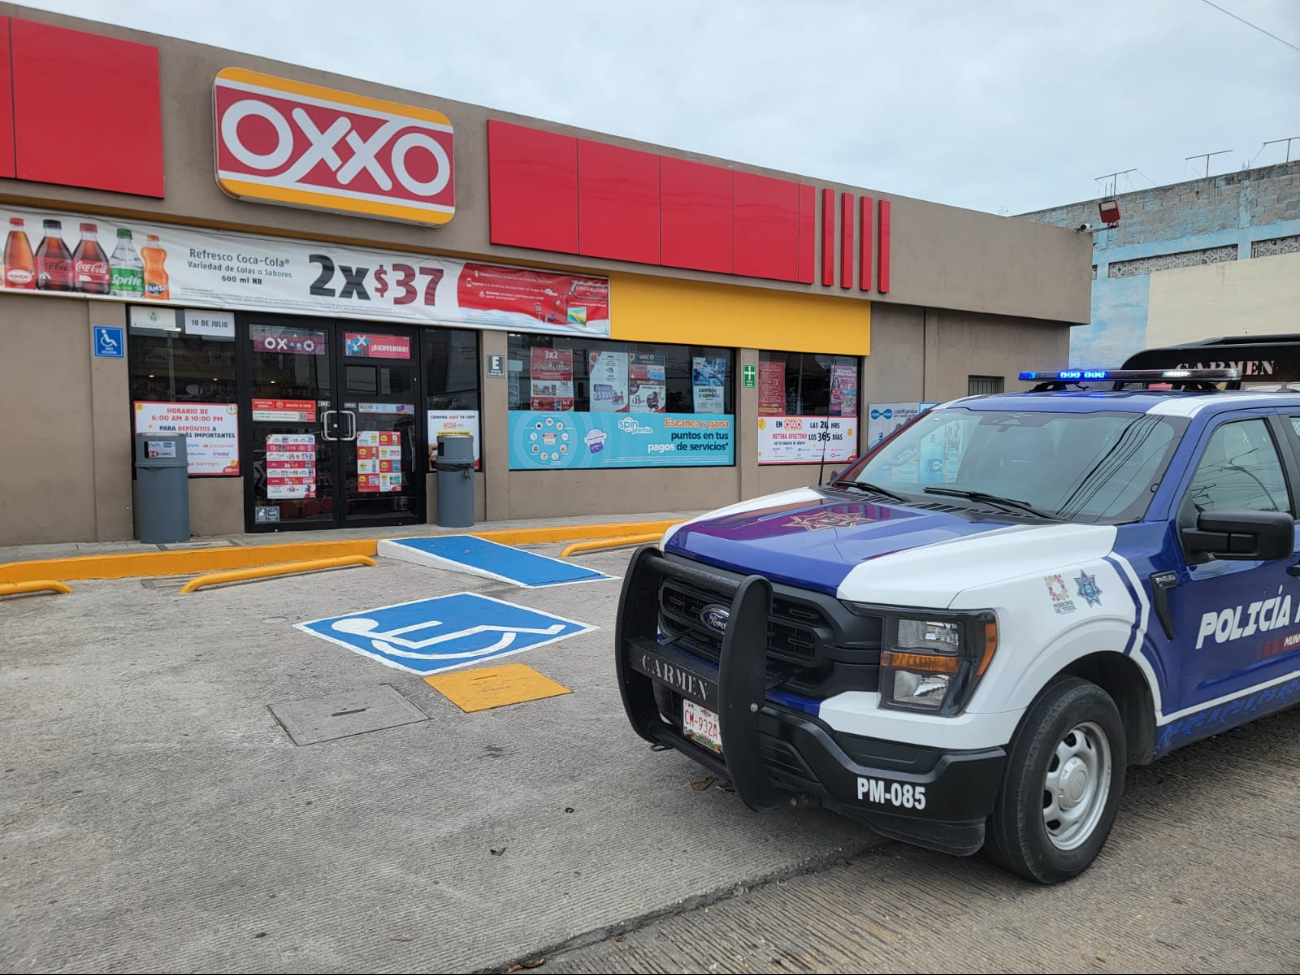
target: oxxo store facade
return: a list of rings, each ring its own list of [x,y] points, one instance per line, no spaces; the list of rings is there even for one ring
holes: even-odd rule
[[[0,126],[0,228],[6,233],[0,305],[0,397],[7,419],[0,483],[0,544],[134,537],[133,433],[185,432],[190,457],[191,528],[197,535],[424,523],[436,509],[430,450],[444,429],[475,434],[479,520],[707,508],[810,482],[855,455],[923,404],[999,387],[1018,371],[1065,365],[1069,326],[1089,318],[1089,241],[1072,232],[665,150],[198,45],[0,3]],[[51,96],[110,89],[120,93],[111,121],[48,112]]]

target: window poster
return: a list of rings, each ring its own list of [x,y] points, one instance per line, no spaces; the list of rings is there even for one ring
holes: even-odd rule
[[[185,434],[189,476],[239,475],[238,410],[236,404],[218,403],[181,403],[136,401],[134,405],[135,429],[137,433],[178,433]]]
[[[531,410],[536,411],[570,411],[574,410],[573,355],[570,350],[543,348],[532,348],[531,353],[530,369],[531,373]]]
[[[591,412],[629,412],[628,400],[628,352],[590,351],[588,364]]]
[[[758,411],[760,415],[781,415],[785,413],[786,404],[785,387],[785,362],[779,361],[762,361],[759,365],[759,404]]]
[[[727,358],[723,357],[692,357],[692,382],[694,411],[698,413],[712,413],[721,414],[724,410],[724,396]]]
[[[357,436],[357,450],[358,491],[362,493],[384,493],[400,491],[402,484],[402,458],[401,433],[393,431],[362,431]]]
[[[316,497],[316,442],[314,434],[271,434],[266,437],[267,499],[307,499]]]
[[[831,376],[830,414],[834,416],[847,417],[857,415],[858,398],[857,385],[857,370],[855,366],[836,365],[832,367]]]
[[[667,405],[666,400],[666,371],[665,356],[653,353],[635,353],[630,356],[629,368],[630,402],[630,412],[639,413],[665,413]]]

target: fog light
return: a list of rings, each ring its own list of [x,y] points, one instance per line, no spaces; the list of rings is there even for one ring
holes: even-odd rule
[[[898,704],[936,709],[941,707],[946,696],[952,675],[899,670],[895,672],[893,701]]]

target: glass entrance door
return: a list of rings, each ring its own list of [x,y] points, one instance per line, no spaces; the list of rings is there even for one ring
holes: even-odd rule
[[[417,472],[420,418],[416,405],[422,389],[418,373],[418,337],[415,331],[388,327],[380,331],[340,326],[341,424],[343,429],[338,442],[345,521],[347,525],[411,523],[424,520],[424,474]]]
[[[369,330],[352,323],[249,315],[241,323],[239,340],[244,349],[241,388],[242,438],[246,468],[246,527],[250,532],[418,523],[425,519],[424,476],[415,472],[422,434],[418,409],[419,378],[418,332],[396,328]]]

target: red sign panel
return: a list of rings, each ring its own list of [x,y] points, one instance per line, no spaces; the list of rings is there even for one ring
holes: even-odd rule
[[[348,357],[403,359],[411,359],[410,337],[363,333],[345,333],[345,347]]]
[[[457,299],[464,322],[477,321],[479,311],[488,319],[501,315],[524,315],[542,324],[565,324],[583,328],[592,322],[609,320],[609,283],[606,279],[577,276],[484,264],[466,263],[460,275],[457,290]]]
[[[433,225],[448,223],[455,211],[453,132],[449,119],[441,112],[333,90],[238,68],[227,68],[218,73],[214,87],[216,162],[218,183],[225,192],[239,199],[320,209]]]

